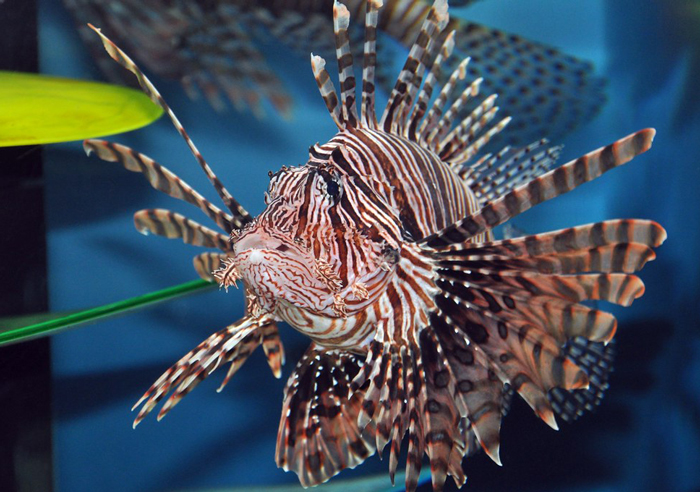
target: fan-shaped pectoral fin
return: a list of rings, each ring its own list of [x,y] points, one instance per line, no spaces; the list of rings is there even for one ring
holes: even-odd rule
[[[164,373],[160,377],[149,389],[134,406],[132,409],[141,408],[134,422],[134,427],[149,414],[162,399],[173,392],[163,405],[158,415],[159,420],[163,417],[186,395],[218,368],[229,362],[231,363],[227,375],[219,388],[219,392],[251,354],[261,343],[269,345],[266,351],[273,373],[278,374],[282,359],[281,343],[275,351],[270,349],[272,331],[277,332],[273,319],[245,317],[237,322],[213,334],[184,356]]]
[[[375,453],[373,426],[363,428],[357,425],[357,415],[362,402],[361,391],[354,391],[350,382],[361,369],[362,358],[350,353],[333,350],[324,350],[313,343],[297,365],[287,383],[278,435],[276,457],[277,465],[287,471],[295,471],[303,487],[316,485],[324,482],[345,468],[353,468]]]

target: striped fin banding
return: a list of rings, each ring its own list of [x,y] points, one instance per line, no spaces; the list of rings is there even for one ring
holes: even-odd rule
[[[312,344],[297,365],[287,382],[277,443],[276,460],[278,466],[287,471],[296,471],[302,486],[306,487],[323,483],[343,469],[353,468],[375,452],[372,425],[364,428],[358,426],[356,416],[362,400],[350,392],[350,382],[360,369],[361,360],[349,353],[334,351],[325,351]]]
[[[98,29],[93,26],[89,25],[100,37],[106,50],[112,58],[135,75],[144,93],[157,105],[162,108],[169,117],[175,127],[187,144],[196,160],[202,168],[226,206],[231,212],[240,217],[245,222],[249,222],[251,218],[249,213],[233,198],[213,172],[190,138],[186,131],[163,98],[147,77],[143,73],[134,62]]]
[[[220,253],[207,252],[198,255],[193,258],[193,266],[201,279],[214,283],[218,283],[218,279],[212,273],[220,268],[224,259],[231,258],[228,255]]]
[[[433,149],[431,135],[435,134],[434,130],[441,119],[445,105],[455,89],[458,82],[466,77],[466,68],[470,61],[467,57],[458,65],[440,91],[435,101],[429,110],[427,116],[423,119],[419,128],[420,138],[416,140],[427,148]],[[475,95],[481,83],[481,79],[477,79],[465,89],[465,92],[469,91],[470,95]]]
[[[667,236],[665,230],[656,222],[638,219],[616,219],[539,234],[504,240],[485,242],[477,244],[466,242],[459,244],[450,244],[435,248],[442,252],[463,252],[468,255],[477,257],[487,255],[494,255],[511,257],[534,256],[541,256],[559,253],[567,253],[579,250],[590,249],[602,246],[614,245],[618,243],[639,244],[655,248],[663,244]]]
[[[147,209],[137,212],[134,216],[134,223],[137,230],[143,234],[151,233],[169,238],[179,238],[189,245],[217,248],[225,252],[232,250],[231,244],[226,236],[201,225],[177,213],[162,209]]]
[[[259,329],[261,336],[263,350],[268,362],[268,364],[275,378],[279,379],[282,375],[282,367],[285,362],[285,352],[279,334],[277,323],[273,321],[260,324]]]
[[[217,369],[227,363],[231,363],[227,374],[218,390],[220,392],[230,379],[262,341],[261,327],[272,322],[269,320],[256,320],[246,317],[220,331],[213,334],[188,353],[162,375],[136,403],[131,410],[141,407],[134,422],[134,428],[149,414],[162,399],[172,392],[159,412],[158,420],[162,419],[184,396],[191,391],[204,379]]]
[[[541,149],[548,143],[547,139],[542,139],[525,147],[518,149],[505,148],[494,156],[488,156],[478,163],[469,166],[463,165],[459,172],[460,176],[467,180],[471,189],[482,198],[483,202],[492,201],[504,195],[524,183],[533,180],[550,170],[556,162],[563,147],[558,146]]]
[[[429,146],[439,154],[447,133],[450,131],[461,108],[465,106],[469,101],[478,96],[483,79],[476,79],[470,84],[463,91],[436,123],[431,132],[426,135],[425,144]],[[498,96],[494,94],[485,99],[480,106],[475,109],[472,114],[466,118],[455,128],[454,132],[457,133],[463,125],[468,128],[472,123],[474,115],[482,111],[478,108],[492,106]]]
[[[495,94],[480,103],[470,117],[465,119],[451,134],[450,131],[462,108],[479,94],[479,87],[484,79],[474,80],[451,105],[443,116],[443,111],[459,81],[465,78],[468,60],[464,60],[453,73],[428,111],[428,105],[442,64],[449,56],[454,46],[454,33],[442,34],[449,22],[447,0],[435,0],[431,7],[425,6],[427,13],[403,67],[390,94],[379,123],[384,132],[401,136],[420,143],[423,147],[444,155],[443,159],[458,167],[471,158],[510,122],[510,117],[505,118],[495,125],[489,126],[497,110],[493,105]],[[325,67],[325,59],[311,54],[312,68],[320,93],[335,124],[341,131],[350,128],[376,128],[374,77],[376,70],[376,35],[377,9],[382,3],[375,0],[367,2],[365,16],[365,35],[361,113],[359,123],[355,106],[355,81],[352,68],[352,57],[348,38],[349,10],[335,0],[333,8],[336,47],[340,84],[340,101]],[[419,22],[425,13],[408,5],[402,5],[415,22]],[[394,10],[390,15],[398,15]]]
[[[427,111],[429,102],[432,96],[434,88],[441,74],[441,69],[443,61],[449,58],[454,47],[454,40],[455,32],[451,31],[445,38],[441,47],[437,43],[433,43],[430,49],[439,49],[439,52],[431,52],[430,60],[433,60],[418,97],[416,101],[416,106],[411,116],[408,128],[408,138],[415,141],[419,138],[418,129],[418,125]]]
[[[375,108],[375,75],[377,56],[376,49],[378,10],[382,5],[382,0],[367,0],[366,4],[365,25],[365,35],[363,51],[362,89],[361,112],[361,122],[363,126],[370,128],[376,128],[377,124]]]
[[[568,422],[598,404],[607,385],[607,375],[611,368],[609,351],[604,348],[614,335],[617,324],[612,315],[577,303],[586,300],[602,300],[627,305],[644,291],[640,278],[628,274],[642,268],[646,262],[654,258],[652,247],[658,247],[665,238],[665,231],[654,222],[637,220],[615,220],[522,238],[476,244],[468,243],[446,245],[435,249],[433,253],[441,293],[435,298],[439,309],[430,323],[438,333],[462,333],[473,348],[471,360],[480,352],[487,357],[486,366],[491,368],[501,381],[508,382],[547,424],[557,429],[556,415]]]
[[[342,116],[337,94],[329,75],[325,67],[326,61],[322,58],[311,53],[311,64],[313,73],[322,97],[331,116],[337,127],[341,130],[345,128],[345,121]]]
[[[471,257],[442,255],[439,264],[458,263],[464,268],[477,270],[486,264],[495,271],[529,271],[546,274],[566,274],[578,272],[613,272],[632,273],[639,270],[649,261],[655,258],[654,250],[645,245],[636,243],[618,243],[567,253],[561,253],[523,258],[504,257],[489,255]]]
[[[487,231],[538,204],[568,192],[614,168],[622,165],[650,148],[655,132],[652,128],[640,131],[561,166],[518,188],[485,206],[477,212],[438,232],[424,239],[422,243],[431,247],[437,247],[449,244],[464,242],[475,235]]]
[[[163,374],[135,404],[132,411],[143,404],[134,422],[134,428],[143,420],[164,397],[173,392],[161,409],[158,415],[158,421],[162,418],[188,393],[215,370],[227,362],[232,362],[230,374],[239,368],[253,351],[260,343],[260,335],[257,329],[258,325],[248,317],[243,319],[210,336],[183,357]]]
[[[429,52],[430,44],[436,42],[435,37],[445,26],[449,19],[446,0],[436,0],[429,12],[423,24],[416,40],[412,46],[406,61],[398,77],[380,121],[380,125],[387,133],[402,134],[407,115],[422,81],[426,62],[430,63],[424,55]]]
[[[356,107],[355,88],[356,84],[355,80],[352,54],[349,43],[348,28],[350,20],[350,14],[347,8],[336,0],[334,0],[333,10],[333,14],[336,49],[336,56],[338,63],[339,78],[341,95],[341,103],[343,120],[348,127],[353,127],[357,126],[358,118]]]
[[[102,140],[91,139],[84,141],[83,146],[87,154],[94,152],[100,159],[111,162],[118,162],[129,171],[142,173],[154,188],[168,195],[192,204],[198,207],[222,229],[228,233],[235,229],[241,228],[249,220],[240,215],[232,216],[224,212],[214,205],[172,172],[152,159],[125,146]]]

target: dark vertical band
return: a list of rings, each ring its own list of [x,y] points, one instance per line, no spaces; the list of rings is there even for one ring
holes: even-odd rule
[[[41,147],[22,147],[0,148],[0,293],[0,317],[45,312],[48,308],[43,172]],[[48,338],[0,349],[0,490],[52,490],[50,359]],[[0,9],[0,69],[35,73],[38,69],[37,0],[5,0]]]

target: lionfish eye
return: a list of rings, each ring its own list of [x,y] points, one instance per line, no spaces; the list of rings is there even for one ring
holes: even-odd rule
[[[336,181],[331,179],[331,180],[326,182],[326,190],[329,196],[331,196],[336,201],[339,196],[340,192],[340,188],[338,183]]]
[[[325,190],[327,194],[332,200],[335,205],[340,197],[341,188],[340,190],[340,184],[333,176],[333,175],[326,171],[319,171],[319,173],[325,182]]]

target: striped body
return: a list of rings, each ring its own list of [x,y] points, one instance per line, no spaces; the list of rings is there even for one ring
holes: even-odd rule
[[[344,347],[363,352],[379,324],[397,324],[391,330],[408,331],[427,324],[427,313],[432,306],[429,296],[419,295],[434,288],[430,266],[410,253],[410,243],[436,232],[479,209],[477,197],[460,177],[434,154],[408,139],[372,129],[350,129],[339,133],[326,144],[311,148],[309,163],[300,168],[285,168],[273,176],[267,198],[267,209],[237,236],[235,244],[239,272],[249,288],[261,299],[265,307],[324,347]],[[328,186],[337,187],[337,199],[328,194]],[[485,233],[473,239],[483,243]],[[318,264],[325,265],[324,273],[319,272]]]
[[[284,357],[276,323],[285,320],[313,341],[287,382],[277,441],[276,462],[283,469],[296,471],[303,486],[315,485],[389,447],[389,470],[393,481],[403,442],[407,441],[406,489],[415,491],[424,455],[429,459],[434,490],[441,491],[449,475],[459,487],[466,482],[461,460],[481,449],[499,465],[500,425],[516,392],[550,428],[558,429],[557,419],[570,422],[600,402],[611,366],[615,317],[582,301],[604,301],[628,306],[645,291],[643,283],[634,273],[652,259],[667,233],[656,223],[645,220],[615,220],[501,241],[493,240],[492,229],[538,204],[565,193],[625,163],[650,148],[655,130],[642,130],[551,170],[560,150],[541,140],[521,148],[506,148],[494,154],[483,154],[484,146],[512,120],[496,120],[495,95],[480,96],[481,79],[466,82],[467,60],[460,62],[437,93],[442,64],[455,48],[455,33],[442,32],[450,24],[446,0],[436,0],[426,16],[380,117],[375,112],[376,33],[380,0],[366,3],[362,97],[358,109],[353,58],[348,32],[350,11],[340,3],[333,4],[333,28],[341,91],[336,93],[322,57],[311,55],[312,68],[318,88],[339,133],[326,144],[312,146],[307,164],[271,173],[264,212],[253,219],[217,178],[161,96],[135,64],[107,38],[101,37],[109,55],[135,74],[144,91],[166,111],[229,211],[221,211],[160,164],[128,148],[102,141],[85,141],[86,149],[144,175],[154,188],[197,206],[225,232],[219,233],[166,210],[139,211],[134,218],[138,230],[221,250],[194,257],[198,274],[227,288],[242,279],[248,306],[245,317],[210,336],[165,372],[133,407],[140,407],[134,426],[171,393],[159,413],[159,419],[214,370],[231,361],[223,386],[258,345],[262,345],[274,374],[279,378]],[[458,116],[469,104],[473,108],[466,117]]]

